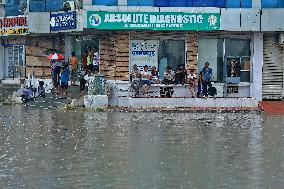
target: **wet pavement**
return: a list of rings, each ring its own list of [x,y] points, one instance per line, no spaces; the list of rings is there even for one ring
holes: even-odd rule
[[[58,188],[101,188],[129,189],[136,188],[146,189],[159,188],[202,188],[283,188],[284,184],[284,116],[268,116],[255,113],[196,113],[136,112],[131,113],[113,112],[86,112],[79,110],[68,111],[18,106],[0,106],[0,188],[8,189],[13,188],[39,188],[43,189]]]

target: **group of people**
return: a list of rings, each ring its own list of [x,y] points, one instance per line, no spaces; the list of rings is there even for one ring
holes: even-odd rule
[[[74,51],[71,53],[71,57],[66,61],[51,60],[52,76],[53,88],[53,92],[57,94],[61,94],[63,98],[67,98],[63,95],[67,94],[68,83],[70,79],[71,85],[76,85],[76,82],[79,77],[80,85],[80,94],[83,95],[85,90],[86,90],[86,86],[92,73],[99,73],[99,55],[98,50],[95,46],[95,48],[88,47],[88,48],[84,53],[82,57],[82,66],[79,73],[79,61]]]
[[[139,95],[139,90],[141,87],[144,94],[148,94],[151,84],[156,84],[160,83],[168,85],[171,84],[181,84],[183,85],[187,83],[189,86],[189,91],[193,98],[201,96],[201,92],[205,98],[212,94],[209,90],[211,90],[212,86],[211,82],[213,77],[212,69],[209,67],[209,63],[206,62],[204,67],[197,77],[192,68],[188,73],[184,66],[178,66],[174,72],[169,65],[163,74],[162,78],[154,65],[150,71],[149,65],[144,65],[141,72],[136,64],[133,65],[133,68],[130,74],[131,86],[136,91],[136,96]],[[196,86],[198,86],[198,90],[196,95]]]
[[[51,70],[52,77],[53,89],[53,93],[60,94],[61,94],[62,98],[66,98],[64,95],[68,94],[67,93],[69,79],[71,81],[71,85],[76,85],[76,81],[78,74],[78,67],[79,61],[74,51],[73,53],[72,51],[71,56],[68,61],[63,61],[65,60],[60,61],[56,60],[51,60],[51,66],[52,72]]]
[[[87,47],[89,48],[83,53],[82,60],[82,64],[83,70],[88,71],[90,71],[92,73],[99,73],[99,56],[98,49],[96,47],[92,49],[91,47]]]

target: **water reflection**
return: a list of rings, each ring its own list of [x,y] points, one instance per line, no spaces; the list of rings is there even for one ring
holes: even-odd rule
[[[254,113],[247,114],[235,113],[168,113],[158,112],[138,113],[90,112],[31,109],[24,107],[0,107],[1,145],[0,150],[0,188],[158,188],[281,188],[284,184],[284,165],[283,158],[284,138],[283,117],[267,117]]]

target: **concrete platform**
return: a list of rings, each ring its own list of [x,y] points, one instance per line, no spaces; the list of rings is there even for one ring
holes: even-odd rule
[[[167,109],[190,108],[199,109],[197,108],[208,109],[258,109],[258,101],[253,98],[153,98],[141,97],[137,98],[129,97],[117,97],[117,103],[113,104],[110,104],[110,106],[117,107],[128,108],[157,109],[162,109],[166,108]]]

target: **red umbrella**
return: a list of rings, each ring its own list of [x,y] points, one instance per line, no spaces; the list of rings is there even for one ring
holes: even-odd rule
[[[55,54],[50,54],[47,58],[50,60],[63,60],[64,58],[64,56],[62,54],[58,53],[53,53]]]

